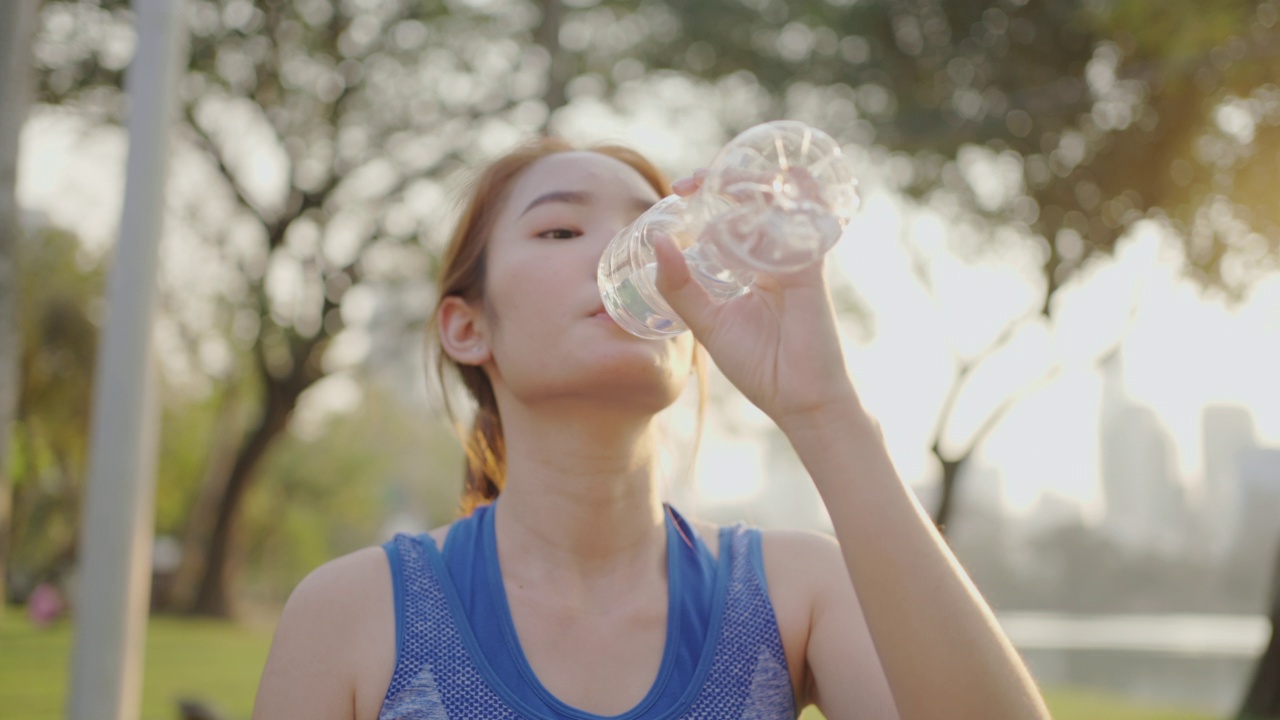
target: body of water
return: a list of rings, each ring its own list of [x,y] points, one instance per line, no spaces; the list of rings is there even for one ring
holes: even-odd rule
[[[1021,653],[1035,678],[1043,686],[1070,686],[1091,688],[1145,702],[1204,710],[1226,717],[1238,709],[1253,669],[1270,636],[1270,625],[1264,616],[1202,615],[1197,614],[1089,616],[1026,612],[999,614],[1000,623]]]

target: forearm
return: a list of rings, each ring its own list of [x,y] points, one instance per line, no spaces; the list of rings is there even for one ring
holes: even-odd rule
[[[824,410],[779,423],[813,479],[827,507],[869,629],[903,720],[944,717],[1023,720],[1049,717],[1033,681],[984,602],[909,489],[898,476],[887,453],[879,429],[850,392],[847,401],[832,404]]]

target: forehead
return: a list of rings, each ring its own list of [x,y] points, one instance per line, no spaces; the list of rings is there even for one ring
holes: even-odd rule
[[[522,208],[533,199],[546,192],[560,190],[585,191],[657,199],[658,193],[638,171],[623,161],[598,153],[587,151],[575,151],[555,154],[538,160],[523,173],[513,186],[509,197],[508,208]]]

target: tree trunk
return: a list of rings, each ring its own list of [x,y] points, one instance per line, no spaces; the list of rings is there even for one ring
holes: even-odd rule
[[[9,471],[9,430],[13,420],[18,394],[17,372],[19,355],[19,334],[17,330],[16,264],[18,236],[22,228],[16,197],[16,171],[20,134],[29,110],[32,67],[30,56],[30,40],[34,27],[36,0],[7,0],[0,4],[0,604],[7,601],[6,581],[11,497]]]
[[[262,461],[271,444],[286,427],[288,420],[296,405],[300,392],[282,391],[278,385],[274,387],[269,386],[265,394],[263,413],[258,423],[244,441],[225,481],[224,490],[217,505],[213,526],[199,582],[189,610],[194,614],[227,617],[234,613],[233,578],[235,568],[234,557],[237,525],[243,499],[256,478]]]
[[[180,566],[155,596],[155,606],[162,610],[169,611],[192,607],[197,584],[205,566],[205,551],[209,546],[219,506],[225,494],[226,486],[238,459],[243,441],[239,418],[241,405],[237,400],[236,389],[231,389],[222,403],[218,413],[217,429],[210,443],[210,453],[204,464],[204,473],[199,494],[184,523]]]
[[[563,7],[562,0],[541,0],[540,5],[542,18],[535,32],[535,41],[547,51],[549,58],[546,90],[543,97],[548,113],[543,125],[545,129],[555,111],[564,106],[567,102],[566,89],[572,74],[571,59],[562,47],[559,38],[563,17]]]
[[[1269,611],[1271,634],[1267,647],[1258,661],[1250,687],[1238,716],[1239,720],[1270,720],[1280,718],[1280,547],[1277,547],[1275,566],[1272,571],[1271,606]]]
[[[937,456],[942,466],[941,486],[939,499],[934,517],[934,521],[940,533],[945,537],[948,525],[954,513],[954,501],[956,485],[960,470],[968,459],[971,453],[966,453],[958,458],[950,460],[942,458],[935,450],[935,456]]]

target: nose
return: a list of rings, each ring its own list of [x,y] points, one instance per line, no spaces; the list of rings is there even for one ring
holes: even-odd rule
[[[603,223],[591,242],[584,244],[588,249],[584,254],[589,263],[582,269],[590,276],[592,284],[597,281],[600,266],[606,253],[611,246],[615,238],[627,227],[627,223],[619,220],[613,222]]]
[[[604,253],[613,241],[626,230],[638,219],[639,215],[619,213],[617,217],[602,223],[599,236],[593,246],[593,256],[596,264],[598,265]]]

